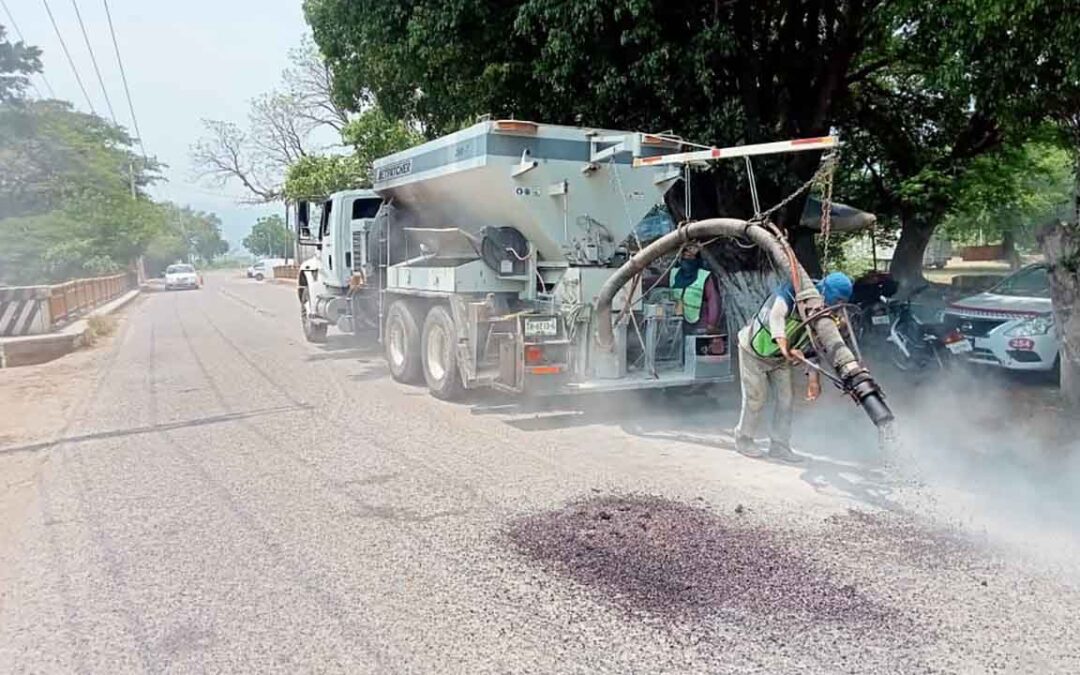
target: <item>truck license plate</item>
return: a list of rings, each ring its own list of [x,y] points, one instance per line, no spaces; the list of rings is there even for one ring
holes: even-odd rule
[[[890,322],[890,317],[887,315],[875,315],[871,317],[872,325],[888,325]]]
[[[973,351],[973,347],[967,339],[946,344],[948,348],[953,354],[963,354]]]
[[[548,318],[541,318],[535,319],[525,318],[524,331],[526,337],[552,337],[557,335],[557,317],[550,317]]]

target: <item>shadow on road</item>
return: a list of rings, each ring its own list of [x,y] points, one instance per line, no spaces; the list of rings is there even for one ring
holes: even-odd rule
[[[56,440],[6,448],[0,448],[0,455],[40,451],[62,443],[72,444],[103,439],[123,437],[156,432],[162,432],[225,423],[257,417],[304,410],[310,410],[312,406],[305,404],[297,405],[281,406],[229,413],[187,420],[91,433],[75,436],[63,437]]]

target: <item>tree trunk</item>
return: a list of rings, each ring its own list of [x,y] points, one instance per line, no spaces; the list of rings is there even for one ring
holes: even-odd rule
[[[1016,271],[1020,267],[1022,262],[1018,250],[1017,252],[1015,233],[1011,228],[1003,233],[1002,244],[1003,254],[1011,269]]]
[[[1050,278],[1056,330],[1061,347],[1059,352],[1061,392],[1071,407],[1080,409],[1080,226],[1059,221],[1040,233],[1039,242],[1051,269]]]
[[[890,266],[890,272],[896,281],[904,288],[916,287],[927,283],[923,274],[923,261],[926,248],[935,228],[935,219],[916,216],[905,220]]]

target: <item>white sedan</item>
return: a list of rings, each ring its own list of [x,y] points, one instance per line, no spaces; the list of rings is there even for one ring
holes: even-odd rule
[[[946,325],[957,328],[968,340],[972,348],[968,354],[969,361],[1013,370],[1048,371],[1055,368],[1058,360],[1059,342],[1055,332],[1050,294],[1048,270],[1045,264],[1036,264],[1025,267],[1006,277],[988,291],[956,301],[945,308]]]
[[[192,265],[186,264],[175,264],[167,267],[165,274],[165,286],[167,290],[180,289],[186,288],[191,289],[198,289],[200,285],[198,275]]]

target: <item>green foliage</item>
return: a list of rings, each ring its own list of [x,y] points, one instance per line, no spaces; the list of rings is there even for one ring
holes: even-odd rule
[[[1005,146],[1020,147],[1047,117],[1074,121],[1078,139],[1080,14],[1070,0],[1027,0],[1021,3],[923,0],[810,2],[787,0],[779,2],[670,0],[455,0],[305,0],[305,14],[334,78],[335,94],[341,104],[360,110],[373,99],[392,117],[417,123],[429,137],[452,131],[483,113],[548,122],[646,130],[673,130],[693,140],[721,145],[818,135],[836,128],[846,141],[840,197],[879,214],[883,220],[912,228],[921,238],[944,218],[967,189],[960,177],[981,173],[972,162]],[[696,181],[695,214],[747,215],[746,184],[738,165],[720,165],[707,180]],[[813,173],[817,157],[804,154],[776,160],[754,160],[762,202],[771,204]],[[922,248],[916,243],[908,256],[917,274]]]
[[[28,46],[21,42],[10,42],[5,37],[6,32],[4,26],[0,25],[0,103],[9,103],[22,98],[23,92],[29,84],[29,74],[41,72],[40,50],[32,46]]]
[[[287,172],[284,191],[286,199],[291,201],[319,199],[339,190],[370,186],[369,177],[370,167],[360,164],[357,155],[307,155],[290,166]]]
[[[974,232],[993,240],[998,240],[1007,232],[1012,234],[1020,244],[1034,245],[1036,230],[1051,221],[1065,216],[1072,195],[1073,179],[1071,154],[1057,144],[1040,141],[1026,144],[1017,148],[1004,148],[994,153],[982,156],[973,161],[970,168],[956,180],[956,200],[943,225],[952,238],[970,238]]]
[[[286,225],[284,218],[276,213],[272,215],[260,217],[253,226],[250,234],[243,239],[242,243],[244,247],[254,255],[270,257],[295,257],[295,242],[291,232]]]
[[[135,153],[130,135],[97,116],[79,113],[66,101],[17,101],[0,104],[0,219],[0,284],[32,284],[105,274],[127,269],[134,259],[150,250],[150,264],[193,258],[209,260],[227,251],[216,216],[151,202],[143,190],[157,179],[158,164]]]
[[[145,252],[147,272],[154,277],[168,265],[180,261],[197,262],[201,268],[211,266],[215,260],[226,254],[229,248],[228,244],[221,236],[221,223],[216,215],[202,212],[168,203],[157,205],[155,216],[160,220],[154,229],[153,239],[147,244]]]
[[[371,187],[370,172],[374,160],[412,146],[422,141],[422,136],[402,121],[389,118],[378,106],[371,106],[346,124],[341,131],[343,141],[353,148],[352,155],[305,155],[288,168],[284,192],[287,199],[293,200],[321,198],[340,190],[352,188]]]
[[[60,101],[22,102],[0,106],[0,164],[6,168],[0,175],[0,218],[39,213],[59,208],[75,200],[130,195],[132,179],[141,196],[143,189],[157,179],[158,164],[152,160],[145,160],[134,152],[132,140],[125,131],[96,116],[75,111],[69,103]]]

